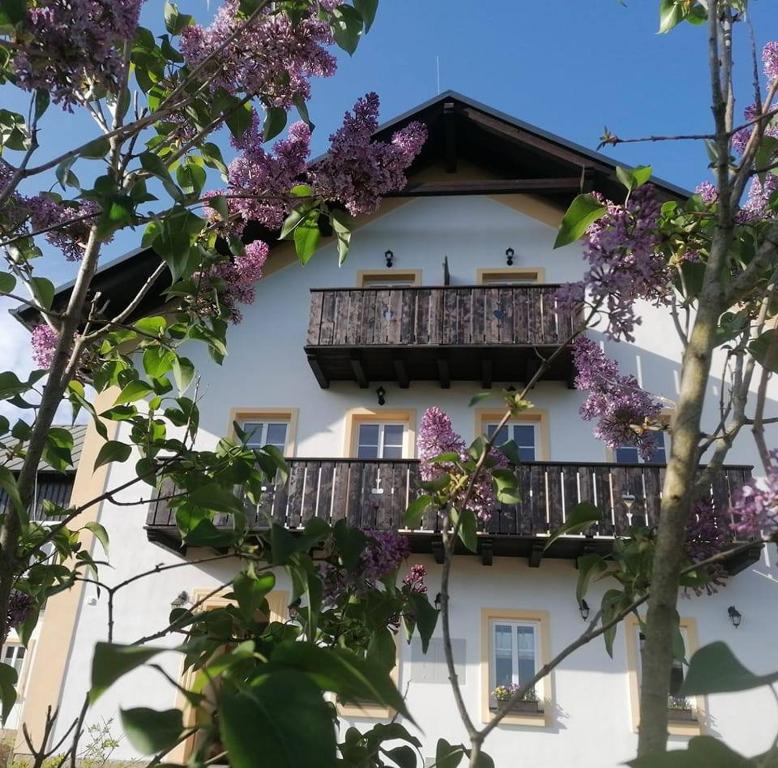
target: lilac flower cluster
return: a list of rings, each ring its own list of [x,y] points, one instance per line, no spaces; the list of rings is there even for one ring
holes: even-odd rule
[[[712,503],[709,499],[696,501],[687,524],[684,549],[687,557],[691,562],[701,562],[723,551],[729,543],[726,528],[718,517]],[[715,564],[707,567],[708,582],[704,588],[707,593],[711,594],[717,591],[717,587],[723,586],[728,574],[723,565]]]
[[[770,200],[778,191],[778,176],[768,173],[761,179],[755,175],[751,180],[745,202],[737,214],[737,222],[742,223],[751,223],[776,217],[776,212],[770,208]]]
[[[760,481],[753,481],[744,485],[731,505],[731,513],[733,518],[732,529],[737,535],[747,539],[760,539],[764,532],[771,536],[778,528],[778,450],[771,452],[771,465],[765,477]]]
[[[336,59],[326,48],[333,42],[329,26],[309,8],[306,15],[294,23],[286,13],[278,13],[271,4],[247,25],[245,16],[240,13],[240,0],[227,0],[217,12],[210,26],[191,25],[183,29],[181,51],[189,68],[198,67],[217,47],[222,50],[212,63],[218,70],[212,82],[232,93],[261,94],[271,106],[290,108],[297,98],[307,100],[310,95],[310,78],[315,77],[331,77],[336,69]]]
[[[201,313],[214,315],[221,314],[236,324],[241,322],[242,316],[238,304],[251,305],[255,298],[255,283],[262,279],[263,269],[269,253],[268,245],[264,241],[256,240],[245,246],[243,255],[235,257],[228,261],[217,265],[202,273],[195,273],[194,280],[199,286],[196,305]]]
[[[96,202],[89,200],[69,202],[65,204],[47,195],[39,195],[27,199],[27,206],[33,230],[53,228],[44,235],[49,243],[60,250],[68,261],[80,261],[87,243],[94,217],[99,213],[99,207]],[[110,242],[111,238],[106,238],[104,242]]]
[[[351,572],[333,563],[325,563],[320,566],[320,573],[323,584],[324,602],[332,605],[348,595],[362,595],[398,569],[410,553],[410,546],[406,537],[394,531],[366,531],[367,543],[360,557],[360,561],[356,569]]]
[[[417,442],[421,464],[420,468],[422,480],[430,481],[444,473],[456,474],[460,471],[451,463],[435,464],[430,461],[443,453],[456,453],[463,461],[469,458],[465,442],[461,436],[454,432],[450,419],[446,413],[435,405],[424,412],[420,425]],[[488,470],[484,469],[480,473],[475,483],[469,502],[469,507],[484,524],[490,520],[496,502],[493,487],[492,479]],[[506,458],[499,450],[494,450],[489,454],[497,467],[506,467],[508,463]],[[451,502],[456,506],[464,503],[467,484]]]
[[[762,53],[762,60],[764,72],[768,81],[771,83],[778,78],[778,41],[770,41],[764,47]]]
[[[39,369],[46,369],[50,368],[53,358],[60,336],[55,330],[45,323],[41,323],[34,328],[31,334],[32,354],[34,362]]]
[[[778,76],[778,41],[772,41],[765,45],[762,52],[762,60],[764,73],[767,79],[771,84]],[[753,124],[741,129],[732,136],[732,146],[740,155],[744,150],[753,131]],[[773,117],[767,124],[764,131],[766,136],[778,138],[778,125]],[[756,104],[750,104],[744,111],[744,118],[746,122],[754,121],[758,115]]]
[[[715,204],[718,200],[718,189],[711,183],[707,181],[702,181],[695,189],[695,193],[700,196],[702,202],[708,205]]]
[[[577,372],[575,383],[577,389],[587,391],[589,395],[579,410],[583,419],[588,421],[599,419],[593,434],[612,449],[627,445],[635,446],[644,460],[651,460],[655,446],[651,427],[657,424],[662,408],[660,401],[641,388],[634,376],[624,376],[619,373],[618,365],[614,360],[607,358],[598,344],[582,335],[573,342],[573,357]]]
[[[389,143],[372,141],[372,135],[378,128],[379,99],[376,93],[369,93],[357,101],[351,113],[346,113],[342,127],[330,136],[331,146],[326,155],[309,170],[310,180],[317,193],[326,199],[341,201],[352,215],[368,214],[376,209],[383,194],[405,186],[405,172],[421,149],[427,137],[426,127],[419,123],[412,123],[394,134]]]
[[[638,300],[647,300],[658,306],[667,303],[667,286],[670,279],[669,266],[659,248],[658,224],[661,208],[652,185],[646,185],[634,190],[624,205],[613,203],[598,194],[594,194],[607,208],[605,215],[591,225],[585,234],[583,254],[590,266],[581,283],[562,287],[558,293],[558,302],[572,310],[587,289],[593,302],[599,305],[609,319],[605,332],[610,338],[634,341],[633,330],[641,322],[634,312],[634,303]]]
[[[38,0],[33,4],[29,4],[13,56],[13,67],[20,86],[27,90],[43,89],[49,92],[53,101],[71,111],[73,104],[95,97],[103,90],[114,93],[123,76],[123,47],[125,42],[132,40],[136,30],[142,0]]]
[[[242,222],[256,221],[271,229],[279,229],[291,209],[290,191],[305,170],[311,135],[310,130],[304,122],[296,122],[290,127],[287,138],[277,141],[269,153],[262,148],[262,134],[258,116],[255,112],[252,124],[238,141],[232,143],[243,152],[231,162],[228,169],[229,192],[227,192],[230,213],[237,215]]]
[[[421,594],[426,594],[428,588],[424,582],[426,575],[426,568],[421,564],[418,563],[411,566],[408,572],[404,577],[402,583],[410,593]]]
[[[31,596],[18,590],[13,589],[10,594],[8,606],[7,621],[8,628],[17,629],[22,626],[30,614],[34,606],[35,602]]]

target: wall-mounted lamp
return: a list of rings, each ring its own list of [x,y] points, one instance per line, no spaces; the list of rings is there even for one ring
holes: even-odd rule
[[[171,608],[182,608],[189,603],[189,597],[187,591],[182,591],[170,602]]]
[[[735,628],[739,627],[742,621],[742,614],[738,611],[734,605],[728,608],[728,615],[732,624]]]
[[[383,386],[379,386],[376,390],[377,400],[379,406],[385,405],[386,401],[385,397],[386,391]]]
[[[579,611],[582,619],[585,621],[588,619],[590,613],[590,609],[588,604],[584,598],[579,601]]]
[[[438,592],[435,597],[434,601],[434,605],[437,610],[440,610],[441,605],[442,601],[442,597],[440,592]]]
[[[514,257],[515,253],[514,249],[512,247],[508,247],[505,252],[506,256],[506,262],[508,267],[513,266]]]
[[[394,255],[391,250],[386,250],[384,255],[387,268],[393,268],[393,263]]]

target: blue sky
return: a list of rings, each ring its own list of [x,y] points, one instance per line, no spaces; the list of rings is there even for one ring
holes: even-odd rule
[[[382,119],[389,119],[437,94],[437,65],[439,59],[441,90],[449,88],[588,147],[595,148],[605,126],[622,137],[709,131],[710,123],[705,30],[684,25],[668,35],[657,35],[657,0],[589,0],[382,0],[374,27],[351,59],[343,53],[336,77],[315,83],[309,112],[317,125],[313,153],[323,150],[328,136],[357,97],[372,89],[382,97]],[[657,175],[691,188],[708,173],[704,148],[696,141],[609,148],[607,153],[630,164],[652,164]],[[45,155],[67,150],[95,131],[88,117],[65,114],[52,106],[44,124]],[[778,37],[775,0],[752,0],[752,15],[759,44]],[[0,317],[0,354],[11,368],[13,359],[26,356],[26,344],[6,316]],[[751,101],[749,52],[744,27],[738,49],[737,92],[741,109]],[[56,254],[44,258],[48,275],[58,284],[72,278],[75,268]],[[216,0],[180,0],[180,9],[205,20],[219,4]],[[142,23],[161,32],[162,0],[147,0]],[[141,233],[126,232],[104,251],[112,258],[135,246]],[[26,112],[26,104],[3,88],[4,106]]]

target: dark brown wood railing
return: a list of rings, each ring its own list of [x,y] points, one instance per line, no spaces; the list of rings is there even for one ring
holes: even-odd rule
[[[595,536],[608,537],[625,532],[631,521],[655,524],[658,518],[665,467],[660,465],[555,462],[536,462],[520,466],[517,471],[522,501],[513,505],[497,504],[485,531],[498,536],[532,537],[545,534],[561,525],[578,502],[591,501],[603,512],[603,518],[594,530]],[[402,530],[405,508],[418,495],[420,487],[419,462],[415,460],[298,459],[288,459],[289,477],[287,483],[279,483],[268,490],[259,508],[250,510],[250,524],[253,529],[264,529],[270,519],[291,529],[299,529],[314,515],[331,522],[344,518],[351,524],[369,530]],[[751,468],[746,466],[726,466],[711,485],[711,498],[723,524],[728,525],[727,512],[732,495],[751,477]],[[172,528],[175,524],[166,502],[152,502],[146,522],[149,528]],[[423,522],[421,531],[434,532],[439,528],[436,515],[430,510]]]
[[[49,517],[45,515],[43,509],[45,501],[50,501],[61,507],[65,507],[69,504],[74,480],[74,475],[59,475],[46,473],[39,476],[35,494],[35,504],[28,512],[30,519],[37,521],[59,519],[55,517]],[[13,508],[6,491],[0,490],[0,514],[4,514]]]
[[[319,289],[312,289],[307,346],[312,347],[340,346],[365,347],[381,345],[402,346],[556,346],[569,338],[579,319],[576,314],[559,308],[556,298],[557,285],[517,285],[496,287],[483,286]]]

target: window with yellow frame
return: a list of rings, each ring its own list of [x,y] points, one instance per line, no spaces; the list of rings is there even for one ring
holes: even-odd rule
[[[238,424],[246,434],[246,445],[253,448],[260,448],[266,445],[273,445],[286,457],[294,456],[296,448],[297,408],[240,408],[231,410],[228,431],[231,435],[234,431],[234,424]]]
[[[346,413],[345,430],[346,436],[345,453],[347,457],[368,460],[395,460],[413,458],[415,454],[415,435],[416,411],[411,409],[405,410],[396,410],[359,408],[350,410]]]
[[[280,589],[265,596],[270,610],[268,618],[270,622],[286,622],[288,614],[289,593]],[[225,607],[232,602],[222,594],[208,596],[212,590],[204,589],[196,589],[190,594],[193,605],[205,601],[197,607],[199,612],[205,612]],[[207,715],[200,709],[194,709],[183,694],[179,693],[177,701],[177,708],[183,712],[183,724],[185,730],[196,727]],[[173,762],[186,762],[197,746],[197,734],[195,733],[170,752],[166,758]],[[180,684],[183,689],[190,690],[194,687],[195,679],[199,670],[192,668],[181,671],[180,678]],[[202,691],[207,696],[209,691]]]
[[[361,288],[398,288],[420,286],[422,271],[417,269],[410,270],[386,269],[384,270],[360,270],[357,274],[357,286]]]
[[[545,410],[534,409],[522,412],[513,418],[497,432],[497,428],[505,414],[505,410],[490,410],[476,409],[475,434],[495,439],[494,444],[498,446],[512,440],[516,443],[521,460],[526,462],[539,461],[545,461],[549,459],[549,441],[548,414]]]
[[[530,267],[508,267],[506,268],[485,268],[477,270],[477,281],[479,285],[500,287],[498,286],[505,286],[536,284],[544,283],[545,273],[542,268]]]
[[[678,662],[674,667],[671,679],[671,694],[668,698],[668,730],[671,735],[692,736],[702,734],[707,716],[705,696],[681,697],[677,692],[683,679],[684,666]],[[635,617],[631,615],[624,622],[627,647],[627,654],[631,716],[633,728],[637,732],[639,725],[639,713],[642,636],[639,623]],[[687,659],[699,648],[699,641],[696,621],[691,618],[682,618],[680,622],[680,630],[684,641],[685,655]]]
[[[550,660],[551,655],[549,614],[545,611],[494,609],[483,609],[481,617],[481,665],[482,717],[484,722],[489,722],[494,713],[516,688],[523,686]],[[549,675],[541,680],[527,692],[523,699],[515,704],[502,722],[507,725],[522,725],[545,727],[550,723],[553,704],[553,676]]]

